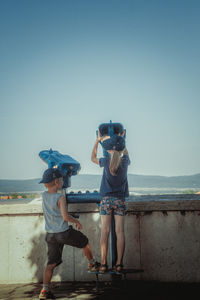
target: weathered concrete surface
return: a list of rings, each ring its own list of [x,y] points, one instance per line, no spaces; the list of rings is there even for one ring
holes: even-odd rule
[[[129,279],[146,280],[156,280],[170,282],[200,282],[200,276],[200,195],[190,196],[194,200],[185,199],[181,196],[179,201],[176,194],[176,201],[172,201],[172,198],[162,199],[154,201],[154,197],[144,198],[139,197],[137,202],[127,202],[128,212],[125,221],[126,247],[124,259],[124,266],[131,268],[140,268],[145,269],[143,273],[126,275]],[[44,222],[41,205],[41,199],[28,204],[4,205],[0,205],[0,263],[1,267],[0,274],[0,283],[20,283],[41,282],[43,273],[44,266],[46,262],[46,251]],[[52,281],[90,281],[95,280],[95,275],[87,273],[87,261],[80,249],[75,249],[66,245],[63,254],[63,263],[58,267]],[[80,221],[83,225],[83,231],[88,237],[95,256],[100,261],[99,237],[100,239],[100,220],[97,204],[69,204],[69,211],[74,212],[79,212],[80,216]],[[107,280],[107,275],[103,277]]]
[[[200,227],[199,229],[200,216],[199,212],[194,211],[183,214],[179,211],[174,212],[167,212],[167,214],[163,214],[162,212],[155,212],[146,215],[140,218],[140,230],[141,234],[140,238],[141,244],[141,259],[144,270],[143,279],[159,280],[164,281],[173,281],[198,282],[200,279],[200,273],[199,269],[200,265]]]

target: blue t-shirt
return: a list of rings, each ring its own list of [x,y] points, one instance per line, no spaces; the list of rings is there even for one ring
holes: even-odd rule
[[[128,155],[123,155],[118,169],[115,176],[113,176],[110,172],[109,168],[110,160],[110,154],[109,156],[102,158],[99,159],[99,163],[100,167],[104,167],[103,174],[101,182],[100,191],[101,196],[112,196],[120,198],[124,198],[129,196],[127,173],[128,165],[130,164],[130,160]]]

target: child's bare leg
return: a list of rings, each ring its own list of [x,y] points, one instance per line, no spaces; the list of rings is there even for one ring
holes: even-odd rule
[[[47,265],[44,271],[43,278],[43,284],[49,284],[51,281],[53,275],[53,271],[56,266],[56,264],[50,264],[52,265]]]
[[[117,240],[117,258],[116,265],[121,264],[123,259],[123,257],[125,246],[125,242],[124,225],[124,216],[115,215],[115,229]]]
[[[102,264],[106,264],[107,262],[107,258],[108,244],[108,240],[110,231],[111,221],[111,215],[101,215],[101,237],[100,241],[101,255],[101,262]]]
[[[90,260],[93,259],[93,255],[92,252],[91,247],[88,243],[82,250],[88,261],[92,261]]]

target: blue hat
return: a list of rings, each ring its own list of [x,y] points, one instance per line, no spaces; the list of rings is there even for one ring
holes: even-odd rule
[[[50,168],[46,170],[45,170],[43,174],[42,180],[38,183],[49,183],[57,178],[63,177],[62,176],[58,169],[54,168]]]
[[[124,137],[116,135],[111,136],[108,140],[107,138],[106,140],[102,142],[102,145],[105,150],[111,150],[122,151],[125,147],[125,141]]]

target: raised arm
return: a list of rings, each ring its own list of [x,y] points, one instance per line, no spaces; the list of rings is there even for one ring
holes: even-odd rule
[[[101,136],[100,138],[100,134],[98,131],[98,136],[95,142],[92,152],[91,157],[91,161],[99,165],[99,159],[97,157],[98,145],[102,138]]]
[[[123,155],[126,155],[128,159],[127,161],[129,166],[131,162],[129,156],[129,154],[127,149],[126,147],[123,151]]]

